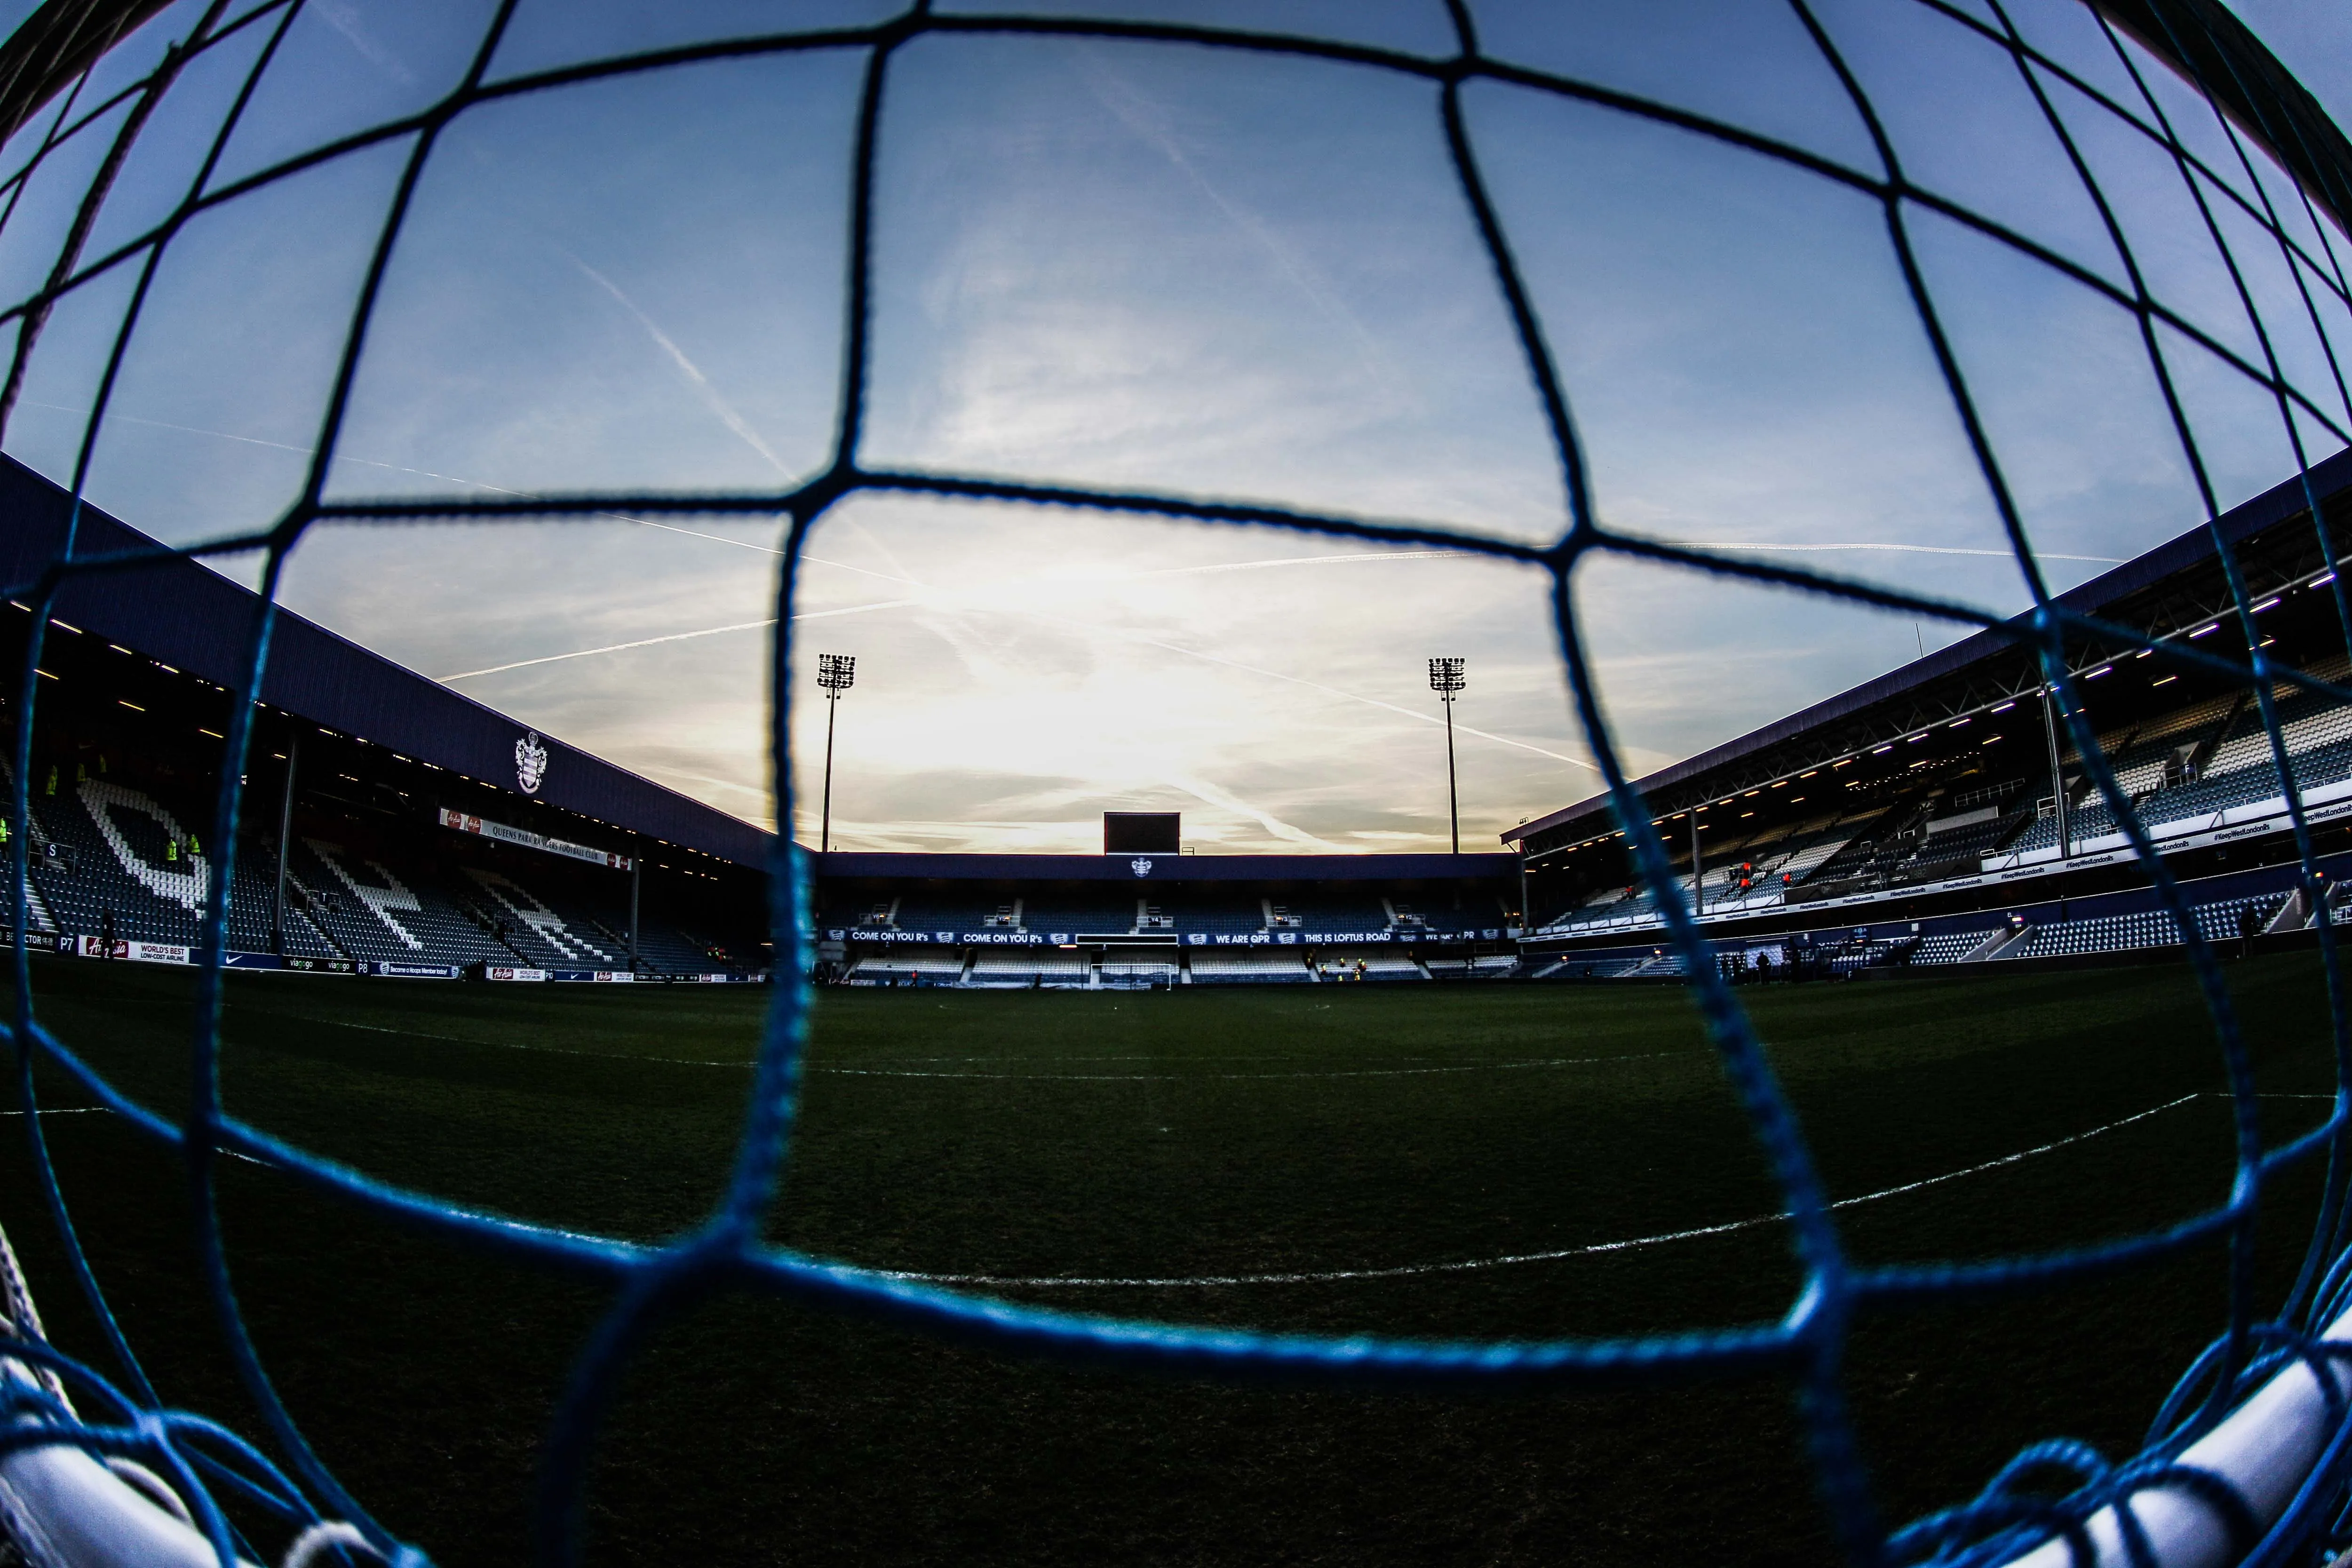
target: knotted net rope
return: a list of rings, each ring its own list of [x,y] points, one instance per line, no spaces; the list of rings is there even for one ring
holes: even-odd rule
[[[2348,173],[2215,8],[2185,0],[2092,12],[2134,90],[2121,98],[2029,43],[2000,1],[1887,0],[1919,6],[2005,53],[2065,153],[2118,254],[2126,276],[2102,277],[2015,227],[1906,176],[1896,139],[1810,0],[1787,1],[1865,130],[1880,168],[1864,172],[1770,133],[1485,50],[1466,0],[1446,0],[1452,47],[1429,54],[1311,36],[1140,20],[938,12],[925,0],[872,25],[731,37],[492,79],[494,55],[517,1],[500,0],[457,86],[427,107],[207,188],[233,132],[304,0],[168,13],[184,29],[152,70],[102,101],[81,101],[86,77],[51,108],[28,172],[0,187],[11,222],[31,172],[104,115],[122,111],[45,281],[0,317],[16,338],[0,408],[1,435],[53,310],[79,289],[129,277],[129,300],[79,444],[63,550],[37,576],[6,590],[33,611],[24,650],[12,775],[16,930],[26,930],[32,717],[48,611],[66,584],[173,557],[261,552],[261,594],[224,745],[212,898],[201,923],[190,1103],[171,1117],[121,1092],[39,1017],[20,943],[15,962],[14,1047],[32,1162],[79,1286],[105,1338],[112,1376],[48,1348],[27,1313],[4,1346],[39,1375],[17,1384],[0,1456],[44,1443],[136,1459],[187,1500],[224,1565],[239,1548],[215,1494],[258,1507],[301,1532],[306,1553],[366,1548],[394,1562],[424,1560],[374,1520],[311,1449],[274,1389],[244,1324],[216,1215],[217,1162],[224,1154],[267,1162],[289,1178],[362,1209],[521,1262],[602,1281],[614,1300],[570,1374],[541,1463],[534,1525],[543,1561],[575,1561],[581,1547],[582,1496],[592,1443],[629,1358],[667,1316],[719,1291],[757,1291],[1026,1354],[1215,1377],[1278,1374],[1318,1386],[1570,1389],[1774,1370],[1796,1386],[1811,1461],[1840,1547],[1853,1563],[1993,1563],[2051,1536],[2079,1539],[2084,1520],[2137,1486],[2176,1485],[2208,1496],[2252,1548],[2257,1532],[2227,1487],[2176,1461],[2185,1446],[2294,1361],[2337,1355],[2317,1332],[2347,1305],[2347,1018],[2328,905],[2274,693],[2297,689],[2352,703],[2352,692],[2266,657],[2200,436],[2175,388],[2177,338],[2225,363],[2273,405],[2302,478],[2318,549],[2336,564],[2306,445],[2352,433],[2352,395],[2330,348],[2325,392],[2298,385],[2283,369],[2240,264],[2250,243],[2277,247],[2317,326],[2352,299],[2332,193]],[[1264,529],[1465,552],[1548,574],[1558,654],[1576,720],[1691,994],[1784,1202],[1802,1284],[1777,1321],[1671,1335],[1458,1343],[1272,1334],[1043,1309],[891,1277],[766,1243],[759,1224],[774,1196],[792,1138],[811,1000],[811,865],[783,835],[772,864],[779,972],[730,1173],[707,1218],[664,1246],[571,1233],[449,1205],[310,1153],[245,1122],[223,1105],[217,1073],[230,889],[256,700],[269,660],[277,596],[288,554],[318,524],[688,513],[782,519],[772,689],[789,691],[801,547],[820,520],[847,498],[882,492]],[[2075,1249],[1978,1261],[1864,1267],[1851,1257],[1795,1116],[1750,1018],[1712,960],[1597,689],[1573,590],[1580,567],[1610,557],[1980,629],[2028,650],[2099,795],[2177,922],[2234,1098],[2235,1184],[2226,1203],[2148,1233]],[[923,38],[1108,39],[1391,73],[1422,85],[1523,359],[1567,498],[1567,526],[1555,539],[1528,543],[1469,529],[1089,486],[931,472],[866,462],[877,144],[887,85],[908,47]],[[630,491],[351,501],[327,493],[388,264],[425,169],[446,129],[478,105],[700,61],[845,52],[861,64],[849,188],[841,371],[829,460],[815,476],[768,494]],[[1492,195],[1465,93],[1496,87],[1597,106],[1753,153],[1875,203],[1957,421],[2032,606],[2021,616],[1741,553],[1668,542],[1605,523],[1598,513],[1568,384]],[[268,527],[178,550],[94,553],[76,547],[83,490],[110,397],[159,266],[191,219],[372,147],[403,149],[297,500]],[[2137,322],[2250,651],[2243,660],[2104,620],[2061,603],[2033,548],[1914,236],[1924,217],[1954,225],[2095,293]],[[2227,1324],[2161,1413],[2145,1450],[2113,1463],[2078,1445],[2038,1444],[1964,1506],[1892,1532],[1879,1516],[1841,1381],[1841,1358],[1856,1317],[2048,1286],[2221,1241],[2230,1258]],[[2251,688],[2283,783],[2307,907],[2316,910],[2340,1092],[2324,1125],[2277,1147],[2264,1147],[2245,1040],[2210,944],[2099,749],[2079,697],[2068,639],[2143,650],[2181,670]],[[84,1258],[36,1114],[37,1064],[57,1068],[142,1134],[184,1156],[196,1247],[224,1339],[276,1458],[203,1419],[163,1407]],[[2077,146],[2046,85],[2062,81],[2118,117],[2176,168],[2229,270],[2260,352],[2247,355],[2151,290],[2129,234]],[[100,207],[126,157],[188,66],[253,29],[266,35],[184,196],[149,229],[99,255],[86,254]],[[2256,1300],[2253,1232],[2265,1188],[2289,1165],[2323,1159],[2324,1195],[2298,1278],[2267,1310]],[[2146,77],[2150,48],[2187,64],[2246,179],[2208,166]],[[2266,1552],[2335,1538],[2341,1478],[2312,1489],[2270,1531]],[[770,723],[781,822],[793,822],[791,748],[781,700]],[[2300,215],[2283,213],[2252,161],[2284,161]],[[2337,619],[2352,632],[2340,580],[2331,589]]]

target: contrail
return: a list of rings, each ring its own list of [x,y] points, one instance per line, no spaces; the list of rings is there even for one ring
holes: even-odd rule
[[[1874,551],[2016,559],[2012,552],[2001,550],[1878,542],[1767,543],[1736,542],[1692,542],[1683,547],[1692,549],[1790,552]],[[2035,560],[2110,564],[2122,564],[2123,559],[2035,552]]]
[[[1379,709],[1433,726],[1442,721],[1413,710],[1308,679],[1150,637],[1031,611],[999,609],[986,612],[1023,616],[1090,635],[1113,637],[1312,689],[1340,700]],[[1451,558],[1476,554],[1464,550],[1343,553],[1237,562],[1060,581],[1106,581],[1384,561]],[[776,625],[772,618],[576,650],[439,677],[446,683],[565,660]],[[1883,543],[1772,544],[1734,542],[1692,543],[1689,548],[1787,552],[1883,551],[1976,556],[2004,556],[2009,552],[1995,550]],[[1598,766],[1583,759],[1459,722],[1460,732],[1597,773]],[[778,556],[782,550],[611,511],[590,514]],[[125,421],[307,454],[314,448],[126,416],[111,416]],[[341,455],[336,460],[413,473],[510,496],[528,497],[528,493],[467,479]],[[922,605],[920,599],[900,599],[795,615],[794,622]],[[803,553],[808,563],[928,588],[920,580]],[[2038,559],[2115,564],[2116,558],[2047,553]],[[987,584],[992,588],[1016,586],[1045,579],[1020,578]],[[573,257],[574,261],[609,289],[610,282]],[[646,324],[674,354],[677,351],[648,320]],[[39,405],[67,413],[82,412],[53,405]],[[700,381],[699,373],[684,361],[688,372]],[[739,430],[757,446],[757,437]]]
[[[1014,586],[1034,582],[1111,582],[1280,568],[1474,556],[1477,552],[1447,550],[1358,552],[1245,561],[1071,577],[1006,579],[990,586]],[[788,552],[773,546],[708,532],[671,523],[606,510],[596,510],[584,514],[706,541],[780,558]],[[116,413],[108,415],[110,422],[134,424],[311,456],[316,447],[308,447]],[[415,475],[518,499],[540,499],[535,493],[409,466],[339,454],[334,461]],[[803,552],[801,559],[810,563],[894,582],[928,586],[910,577]],[[89,411],[45,403],[30,402],[26,405],[87,417]]]
[[[108,422],[133,424],[292,452],[307,457],[316,454],[313,447],[110,412]],[[540,499],[535,494],[463,477],[338,453],[333,461],[420,476],[517,499]],[[785,552],[769,546],[609,510],[593,510],[585,515],[688,536],[774,556],[782,556]],[[90,411],[42,403],[27,405],[87,417]],[[864,569],[804,555],[803,559],[855,572]]]
[[[1244,801],[1216,784],[1190,775],[1170,774],[1163,781],[1209,805],[1252,818],[1274,837],[1291,843],[1310,846],[1334,853],[1341,852],[1339,847]]]
[[[1311,689],[1339,700],[1379,709],[1433,726],[1443,721],[1405,707],[1296,676],[1136,633],[1032,611],[971,605],[976,613],[1003,615],[1034,620],[1068,631],[1147,647]],[[447,682],[571,659],[743,630],[772,627],[779,623],[772,618],[667,635],[531,658],[436,678]],[[1456,721],[1459,732],[1595,772],[1596,765],[1583,759]],[[806,613],[791,617],[795,622],[899,608],[929,607],[921,599],[900,599]]]
[[[770,792],[764,788],[744,784],[739,782],[673,768],[648,768],[648,772],[661,772],[672,778],[680,778],[706,784],[716,787],[752,795],[763,801],[771,800]]]
[[[1287,566],[1350,563],[1362,562],[1469,557],[1480,552],[1438,550],[1378,552],[1357,552],[1241,562],[1058,580],[1065,581],[1111,581]],[[2014,559],[2012,552],[1993,549],[1879,542],[1772,543],[1751,542],[1690,542],[1683,548],[1775,552],[1887,552]],[[109,421],[147,426],[310,456],[316,448],[111,412]],[[601,509],[586,514],[701,539],[773,556],[784,555],[781,549]],[[533,493],[403,465],[338,454],[334,460],[425,477],[520,499],[538,499]],[[861,574],[909,583],[917,580],[803,552],[804,561]],[[2125,559],[2036,551],[2036,560],[2121,565]],[[26,405],[88,417],[89,410],[27,400]]]
[[[1394,703],[1350,692],[1320,682],[1141,635],[1032,611],[1001,610],[993,613],[1019,616],[1077,632],[1113,638],[1183,656],[1312,689],[1338,699],[1382,710],[1435,727],[1444,721]],[[1457,731],[1598,773],[1596,763],[1517,739],[1462,724],[1455,722]]]
[[[415,74],[392,52],[364,28],[353,6],[345,0],[331,0],[313,7],[365,58],[394,81],[404,86],[414,85]]]
[[[778,624],[772,618],[667,635],[531,658],[436,678],[445,683],[536,666],[596,655],[703,637],[750,629],[763,629]]]
[[[744,630],[771,628],[779,623],[772,617],[754,621],[672,634],[530,658],[436,678],[444,683],[541,665],[651,646],[694,639]],[[919,601],[897,600],[813,612],[793,616],[793,621],[812,620],[912,605]]]
[[[1300,557],[1255,560],[1204,565],[1155,569],[1096,576],[1055,579],[1058,581],[1110,582],[1147,579],[1179,575],[1232,573],[1278,567],[1314,566],[1412,560],[1466,558],[1477,555],[1477,552],[1448,550],[1342,553]]]
[[[1061,581],[1112,581],[1281,568],[1465,556],[1476,552],[1458,551],[1410,551],[1344,553],[1223,563]],[[773,626],[777,622],[772,618],[565,652],[439,677],[444,682],[471,679],[528,667],[742,630]],[[776,548],[618,512],[599,510],[589,514],[780,557],[786,552]],[[1171,644],[1153,643],[1160,647],[1324,690],[1349,700],[1364,702],[1429,722],[1426,717],[1402,708]],[[122,421],[309,455],[316,448],[125,415],[109,416]],[[412,474],[529,500],[532,494],[457,476],[341,454],[334,460]],[[900,599],[801,614],[791,618],[796,622],[916,605],[919,600]],[[856,574],[928,588],[918,579],[804,553],[803,561]],[[1591,764],[1467,726],[1456,727],[1469,733],[1590,768]],[[1018,586],[1044,579],[1005,579],[989,587]],[[88,411],[40,403],[56,411],[87,416]],[[1097,626],[1098,635],[1125,636]]]
[[[1465,551],[1408,551],[1404,552],[1359,552],[1236,562],[1059,579],[1020,578],[1004,580],[993,586],[1014,585],[1037,581],[1108,582],[1285,567],[1460,557],[1477,553]],[[780,548],[615,511],[598,510],[588,515],[719,543],[775,557],[788,553]],[[470,479],[339,453],[334,461],[415,475],[519,499],[539,499],[535,494]],[[109,420],[194,434],[310,456],[316,448],[120,414],[111,414]],[[919,584],[917,579],[803,552],[801,559],[810,563],[894,582]],[[86,416],[88,411],[47,404],[30,405]]]
[[[1257,559],[1187,566],[1086,574],[1009,577],[979,585],[975,591],[1036,584],[1119,583],[1184,575],[1222,574],[1278,568],[1305,567],[1420,560],[1474,557],[1478,552],[1449,550],[1333,553],[1303,557]],[[810,563],[919,586],[929,585],[902,573],[882,572],[803,552],[803,559]]]
[[[710,411],[732,432],[788,481],[793,477],[791,470],[732,406],[679,346],[614,282],[579,257],[565,249],[562,254],[635,319],[678,369],[688,378]]]
[[[1114,69],[1097,48],[1083,46],[1076,51],[1081,75],[1096,99],[1135,136],[1167,160],[1244,236],[1264,250],[1316,310],[1356,340],[1360,353],[1395,405],[1411,405],[1410,387],[1382,344],[1333,288],[1265,222],[1231,199],[1202,171],[1167,126],[1153,121],[1160,106]]]

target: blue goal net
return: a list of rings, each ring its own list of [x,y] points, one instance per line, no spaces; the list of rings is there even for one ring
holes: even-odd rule
[[[2259,448],[2266,487],[2296,479],[2351,652],[2351,605],[2313,470],[2352,441],[2352,149],[2326,111],[2218,0],[1794,0],[1714,9],[1615,7],[1561,45],[1522,14],[1466,0],[1416,8],[1079,4],[1002,11],[919,1],[669,8],[631,34],[616,9],[501,0],[381,115],[356,91],[341,116],[299,111],[281,90],[281,61],[350,9],[319,0],[55,0],[5,46],[0,169],[0,445],[39,417],[78,512],[140,356],[172,351],[174,261],[230,208],[272,200],[323,170],[378,171],[357,204],[335,209],[354,286],[290,502],[153,552],[63,551],[5,595],[32,611],[13,720],[15,929],[27,931],[34,718],[48,613],[67,585],[122,580],[161,560],[257,558],[261,595],[232,697],[188,1058],[194,1088],[184,1107],[140,1103],[36,1008],[31,963],[18,943],[10,1026],[18,1096],[41,1194],[107,1342],[106,1365],[86,1364],[40,1338],[28,1300],[11,1304],[8,1456],[68,1447],[145,1466],[185,1500],[193,1527],[226,1568],[251,1549],[225,1508],[257,1509],[317,1551],[421,1562],[320,1460],[275,1391],[240,1315],[215,1187],[225,1159],[258,1160],[337,1202],[595,1285],[611,1305],[573,1364],[539,1468],[534,1530],[549,1563],[576,1561],[592,1445],[634,1354],[668,1318],[721,1292],[756,1292],[1026,1355],[1228,1380],[1459,1393],[1559,1390],[1770,1373],[1794,1387],[1823,1507],[1853,1563],[2003,1563],[2039,1548],[2086,1560],[2155,1561],[2155,1497],[2176,1500],[2248,1562],[2302,1563],[2351,1541],[2352,1412],[2328,1334],[2351,1305],[2352,1061],[2329,900],[2280,710],[2299,692],[2352,703],[2352,689],[2266,654],[2237,546],[2219,521],[2243,497],[2241,453]],[[1802,1283],[1771,1321],[1669,1334],[1488,1343],[1265,1332],[1088,1314],[855,1267],[774,1245],[761,1234],[791,1151],[809,1026],[812,865],[782,833],[772,868],[777,984],[727,1184],[699,1227],[659,1246],[549,1227],[460,1206],[315,1155],[233,1112],[220,1092],[225,960],[247,771],[278,599],[297,543],[322,526],[626,518],[781,520],[771,706],[777,818],[794,821],[785,694],[808,672],[793,630],[810,531],[856,497],[924,497],[1460,552],[1542,575],[1566,696],[1638,875],[1782,1199]],[[2037,660],[2058,724],[2177,928],[2233,1094],[2235,1180],[2224,1202],[2159,1228],[2094,1246],[1993,1259],[1864,1265],[1847,1240],[1769,1052],[1715,958],[1604,701],[1580,584],[1622,562],[2008,640]],[[887,153],[908,105],[893,96],[910,59],[966,57],[982,76],[1009,46],[1162,51],[1219,69],[1271,60],[1303,76],[1380,80],[1426,117],[1407,129],[1443,158],[1563,503],[1557,528],[1482,526],[877,458],[877,368],[899,351],[922,303],[877,284]],[[467,128],[567,94],[765,61],[822,59],[844,73],[846,164],[825,176],[841,204],[835,369],[820,460],[781,484],[353,493],[335,466],[370,366],[402,344],[383,326],[421,192]],[[1824,571],[1772,551],[1661,538],[1602,502],[1607,454],[1587,438],[1587,405],[1602,396],[1560,350],[1574,292],[1532,282],[1514,196],[1546,172],[1494,153],[1498,116],[1564,107],[1750,160],[1771,176],[1834,193],[1880,242],[1985,513],[2010,601],[1927,582]],[[1898,1527],[1874,1501],[1868,1457],[1841,1384],[1854,1325],[1899,1313],[2056,1285],[2217,1244],[2229,1258],[2226,1317],[2128,1457],[2055,1440],[2029,1449],[1979,1495]],[[2213,946],[2135,812],[2081,696],[2093,664],[2131,655],[2234,685],[2258,710],[2299,850],[2303,896],[2315,914],[2339,1088],[2323,1124],[2266,1142],[2247,1043]],[[2243,655],[2070,608],[2036,542],[2048,456],[2023,446],[1999,384],[2038,364],[1971,350],[1959,319],[2049,288],[2114,327],[2196,499]],[[194,1247],[234,1368],[268,1430],[250,1441],[161,1402],[74,1237],[35,1095],[36,1068],[61,1074],[185,1163]],[[2300,1368],[2315,1385],[2302,1462],[2284,1491],[2263,1492],[2198,1447]],[[2325,1167],[2307,1253],[2284,1300],[2257,1289],[2254,1236],[2267,1193],[2292,1167]],[[97,344],[63,439],[39,352],[64,333]],[[1769,31],[1792,85],[1779,98],[1745,91],[1741,50]],[[1951,268],[1963,251],[2001,282],[1960,285]],[[2020,196],[2009,175],[2032,159],[2036,193]]]

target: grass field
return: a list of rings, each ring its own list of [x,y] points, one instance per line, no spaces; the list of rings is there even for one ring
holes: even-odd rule
[[[1141,994],[833,992],[821,998],[801,1132],[772,1236],[876,1268],[1010,1279],[1170,1279],[1390,1270],[1571,1249],[1769,1215],[1779,1205],[1685,1001],[1675,989],[1335,986]],[[1783,1384],[1769,1379],[1609,1394],[1460,1400],[1192,1384],[1026,1363],[772,1302],[726,1300],[671,1327],[641,1362],[599,1455],[591,1554],[618,1563],[1822,1563],[1830,1555]],[[2217,1048],[2184,972],[2129,969],[1748,992],[1835,1196],[1870,1194],[2137,1119],[2045,1152],[1840,1211],[1855,1253],[1874,1261],[2033,1249],[2146,1227],[2214,1202],[2227,1190],[2229,1135]],[[555,988],[231,974],[224,1074],[229,1105],[260,1126],[385,1178],[543,1222],[658,1238],[697,1219],[726,1171],[764,994],[718,988]],[[449,1564],[523,1561],[530,1468],[564,1368],[601,1304],[594,1292],[387,1227],[251,1165],[229,1165],[224,1204],[237,1281],[268,1364],[323,1456],[385,1521]],[[1889,1518],[1960,1500],[2023,1441],[2061,1433],[2127,1453],[2171,1380],[2221,1320],[2218,1247],[2055,1293],[1865,1321],[1849,1378]],[[1778,1225],[1549,1260],[1289,1283],[996,1286],[1000,1294],[1089,1310],[1317,1331],[1498,1336],[1610,1333],[1763,1320],[1784,1308],[1795,1276]],[[257,1433],[194,1291],[176,1163],[102,1113],[44,1119],[99,1272],[166,1397]],[[169,1110],[185,1098],[186,973],[60,961],[36,969],[47,1019],[132,1093]],[[2316,963],[2288,954],[2231,968],[2266,1092],[2306,1096],[2332,1087]],[[6,1222],[60,1343],[99,1358],[13,1139],[0,1156]],[[2269,1300],[2293,1277],[2317,1183],[2313,1172],[2280,1186],[2263,1239]],[[2270,1142],[2322,1120],[2323,1100],[2264,1100]]]

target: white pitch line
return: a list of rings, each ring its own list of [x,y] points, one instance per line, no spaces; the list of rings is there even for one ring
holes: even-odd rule
[[[1391,1279],[1475,1271],[1635,1249],[1783,1223],[1788,1216],[1782,1213],[1575,1247],[1475,1259],[1360,1269],[1166,1278],[1027,1277],[873,1269],[881,1278],[909,1282],[995,1288],[1184,1288],[1318,1283]],[[1916,1191],[2011,1165],[2126,1127],[2200,1098],[2193,1093],[2103,1126],[1958,1170],[1832,1203],[1831,1209],[1843,1209]]]
[[[1232,1079],[1337,1079],[1525,1069],[1712,1054],[1696,1050],[1578,1058],[1544,1058],[1405,1068],[1327,1069],[1270,1072],[1085,1074],[963,1072],[803,1066],[803,1074],[820,1075],[1013,1081],[1171,1081]],[[277,1015],[280,1017],[331,1026],[493,1048],[623,1062],[648,1062],[750,1070],[755,1062],[624,1055],[483,1039],[298,1015]]]
[[[357,1030],[494,1048],[624,1062],[641,1062],[749,1069],[756,1064],[750,1060],[728,1061],[701,1058],[675,1058],[588,1051],[454,1036],[384,1026],[373,1026],[345,1020],[318,1018],[309,1016],[278,1014],[278,1018]]]
[[[101,1106],[89,1106],[40,1108],[37,1114],[43,1117],[69,1114],[98,1113],[113,1114],[111,1107]],[[217,1152],[229,1158],[276,1169],[274,1163],[259,1159],[231,1150],[215,1146]],[[21,1117],[26,1114],[21,1110],[0,1110],[0,1116]]]
[[[1339,1079],[1460,1073],[1496,1070],[1528,1069],[1713,1054],[1700,1051],[1675,1051],[1573,1058],[1537,1058],[1428,1067],[1360,1069],[1308,1069],[1272,1072],[1162,1073],[1001,1073],[813,1067],[803,1069],[811,1073],[852,1076],[1018,1081],[1178,1081],[1236,1079]]]
[[[1124,1053],[1101,1055],[983,1055],[889,1057],[872,1059],[887,1064],[956,1063],[977,1066],[995,1066],[1013,1062],[1045,1062],[1061,1065],[1087,1062],[1142,1062],[1167,1065],[1171,1058],[1164,1053]],[[1239,1062],[1295,1064],[1314,1058],[1290,1054],[1249,1053],[1193,1056],[1182,1058],[1190,1062]],[[1416,1061],[1444,1061],[1440,1058],[1423,1056],[1399,1058]]]

